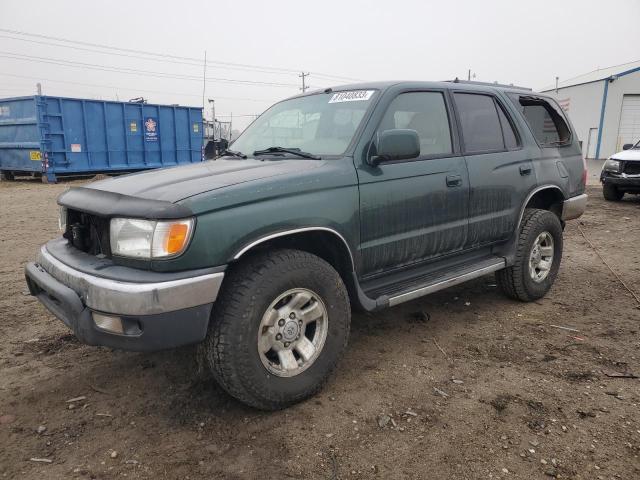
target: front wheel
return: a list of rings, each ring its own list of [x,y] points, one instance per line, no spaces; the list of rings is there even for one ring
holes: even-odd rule
[[[549,211],[538,209],[527,209],[523,217],[516,248],[515,260],[513,265],[496,273],[497,282],[502,291],[511,298],[523,301],[532,301],[542,297],[549,291],[557,275],[561,260],[563,247],[562,226],[557,216]]]
[[[606,201],[619,201],[624,197],[624,192],[620,191],[615,185],[605,183],[603,186],[603,195]]]
[[[297,250],[278,250],[249,257],[229,273],[220,296],[215,305],[208,334],[201,348],[215,378],[226,391],[244,403],[257,408],[267,410],[281,409],[315,394],[321,387],[335,367],[347,344],[350,324],[350,307],[347,291],[338,273],[326,262],[317,256]]]

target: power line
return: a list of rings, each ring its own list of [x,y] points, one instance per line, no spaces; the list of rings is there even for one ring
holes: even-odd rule
[[[153,52],[142,50],[116,47],[107,45],[75,40],[52,36],[39,34],[35,34],[27,32],[0,28],[0,32],[16,35],[55,41],[80,45],[102,49],[112,50],[125,53],[132,53],[175,60],[187,60],[201,65],[201,60],[196,58]],[[299,70],[286,68],[266,66],[219,61],[208,61],[212,65],[222,65],[228,67],[241,67],[251,69],[257,69],[265,71],[288,73],[290,74],[299,72]],[[314,75],[341,80],[362,81],[359,79],[327,74],[320,72],[312,72]]]
[[[107,45],[69,39],[39,34],[35,34],[26,32],[0,28],[0,31],[14,35],[19,35],[74,44],[129,53],[135,53],[177,60],[189,60],[201,64],[201,59],[195,58],[141,50],[117,47]],[[261,68],[266,70],[279,71],[290,73],[297,73],[298,70],[275,67],[269,67],[218,61],[210,61],[210,63],[230,66],[245,67],[254,67]]]
[[[104,71],[137,75],[153,76],[159,78],[169,78],[201,82],[202,77],[193,75],[186,75],[135,69],[124,67],[116,67],[100,65],[55,58],[34,56],[0,51],[0,57],[18,60],[51,64],[55,65]],[[249,85],[271,86],[278,87],[297,87],[297,84],[258,81],[248,80],[210,77],[207,81],[210,82],[235,83]]]
[[[49,41],[42,41],[15,37],[7,35],[0,35],[1,38],[42,45],[53,47],[65,48],[74,50],[128,58],[139,59],[147,61],[161,62],[182,65],[186,65],[201,68],[203,65],[202,61],[197,62],[193,61],[183,61],[160,58],[152,58],[147,56],[114,52],[101,51],[93,48],[87,48],[70,45],[56,44]],[[214,64],[216,63],[208,59],[207,64],[208,68],[226,69],[233,70],[255,72],[276,75],[280,75],[289,74],[289,72],[270,71],[259,68],[235,66],[221,66]]]
[[[43,82],[43,81],[73,85],[93,87],[116,90],[122,90],[136,92],[162,94],[183,96],[187,96],[196,98],[200,98],[202,94],[194,94],[160,90],[141,89],[137,88],[109,85],[59,80],[33,76],[20,75],[0,72],[0,76],[4,76],[34,80]],[[250,101],[270,104],[278,101],[274,99],[261,99],[242,97],[232,97],[216,96],[217,99],[230,100]]]

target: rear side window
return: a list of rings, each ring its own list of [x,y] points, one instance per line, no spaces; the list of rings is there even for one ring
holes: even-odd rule
[[[541,146],[548,147],[565,145],[571,143],[571,135],[570,130],[563,116],[560,112],[558,107],[541,98],[529,96],[520,96],[511,94],[510,96],[522,113],[530,127],[534,136]]]
[[[409,129],[417,131],[420,143],[420,156],[443,155],[452,153],[452,146],[451,135],[447,110],[443,94],[439,92],[411,92],[398,95],[390,104],[378,128],[378,132],[394,129]]]
[[[497,107],[492,96],[479,94],[455,93],[454,97],[461,124],[464,143],[466,152],[473,153],[478,153],[505,150],[505,143],[503,137],[502,129]]]

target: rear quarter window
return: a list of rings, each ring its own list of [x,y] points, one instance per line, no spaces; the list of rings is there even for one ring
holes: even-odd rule
[[[509,96],[523,115],[538,143],[543,147],[554,147],[571,144],[571,132],[563,114],[557,106],[543,98],[539,97],[511,94]]]

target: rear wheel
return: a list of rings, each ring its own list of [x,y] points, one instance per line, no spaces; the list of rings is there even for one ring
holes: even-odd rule
[[[527,209],[523,217],[516,250],[514,265],[496,273],[497,282],[503,292],[511,298],[523,301],[531,301],[543,297],[550,289],[557,275],[561,260],[563,247],[562,226],[557,216],[549,211],[537,209]]]
[[[253,407],[268,410],[281,409],[317,393],[335,367],[347,344],[350,322],[350,306],[346,289],[339,275],[327,262],[312,254],[294,250],[279,250],[252,256],[228,274],[220,296],[215,305],[208,335],[201,348],[215,378],[232,396]]]
[[[620,191],[615,185],[605,183],[603,186],[603,195],[606,201],[619,201],[624,197],[624,192]]]

